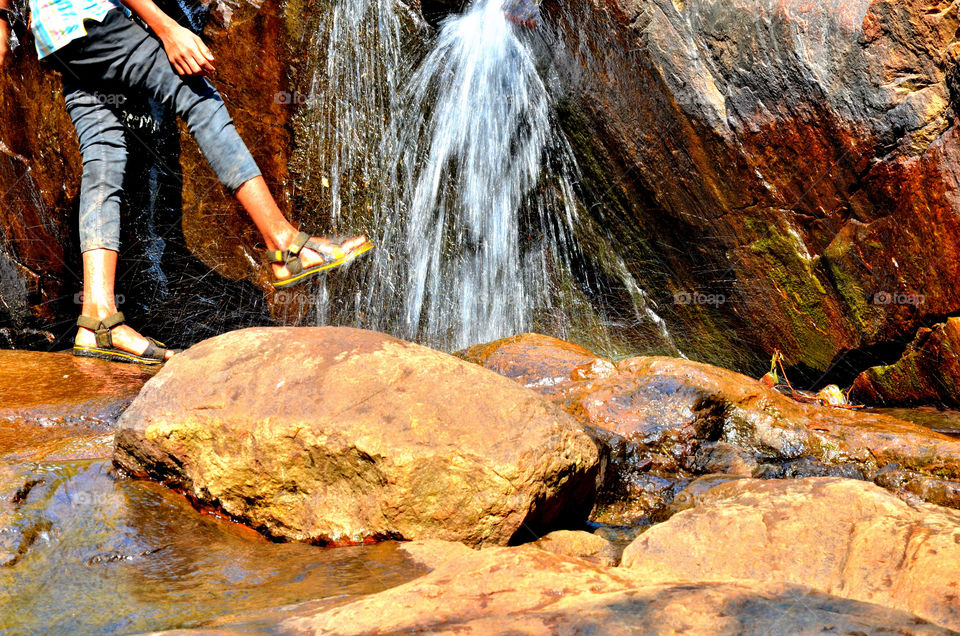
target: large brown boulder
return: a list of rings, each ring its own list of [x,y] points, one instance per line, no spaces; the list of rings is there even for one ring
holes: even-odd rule
[[[960,318],[950,318],[944,323],[920,330],[898,362],[888,366],[877,366],[866,370],[856,378],[851,391],[851,396],[866,403],[890,406],[925,404],[940,404],[953,407],[960,406]]]
[[[859,481],[830,478],[811,478],[799,480],[736,480],[718,485],[699,497],[699,505],[649,529],[625,550],[622,566],[652,581],[667,581],[682,577],[697,581],[750,580],[801,584],[830,594],[904,610],[950,629],[960,629],[960,606],[957,602],[960,571],[960,513],[928,504],[911,506],[877,486]]]
[[[272,536],[315,542],[355,542],[380,538],[441,538],[476,545],[500,544],[562,524],[582,524],[593,503],[598,455],[595,445],[572,418],[531,392],[500,376],[438,352],[374,332],[343,328],[255,328],[229,333],[198,344],[172,360],[145,388],[122,418],[116,440],[116,462],[130,472],[159,479]]]
[[[598,633],[618,635],[680,633],[712,635],[850,633],[893,634],[945,634],[950,632],[904,612],[824,594],[802,586],[777,583],[649,582],[628,569],[599,567],[579,560],[550,554],[532,547],[491,548],[478,551],[439,542],[415,542],[399,548],[434,571],[404,585],[334,608],[289,608],[270,617],[280,619],[275,629],[280,632],[322,634],[443,633],[472,634],[522,633],[543,635]],[[218,625],[230,629],[230,619],[217,621]]]
[[[851,377],[872,361],[870,347],[907,338],[930,318],[960,311],[960,236],[958,172],[960,149],[956,125],[956,19],[947,4],[913,0],[850,0],[823,2],[800,0],[591,0],[584,2],[545,2],[545,19],[555,27],[553,58],[567,84],[559,115],[583,167],[588,209],[620,243],[622,258],[654,304],[680,350],[692,358],[759,374],[776,349],[814,382],[835,362]]]

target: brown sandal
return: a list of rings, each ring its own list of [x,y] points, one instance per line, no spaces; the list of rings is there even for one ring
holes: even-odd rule
[[[100,321],[94,318],[81,315],[77,321],[77,326],[95,331],[97,346],[93,348],[74,345],[72,352],[75,356],[103,359],[110,361],[151,365],[163,364],[166,360],[167,349],[164,344],[147,336],[148,345],[145,351],[139,355],[114,347],[111,330],[125,322],[122,312],[117,312]]]
[[[341,244],[335,243],[325,245],[313,240],[309,235],[299,231],[288,250],[268,250],[265,255],[270,263],[283,264],[291,275],[271,283],[274,288],[283,288],[298,285],[321,273],[344,265],[373,248],[373,243],[368,239],[361,244],[350,249],[343,248]],[[300,252],[305,247],[317,252],[325,260],[320,264],[305,268],[299,256]],[[342,251],[341,255],[337,258],[328,259],[326,255],[330,253],[331,248]]]

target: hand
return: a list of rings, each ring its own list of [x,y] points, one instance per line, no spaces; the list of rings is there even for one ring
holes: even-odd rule
[[[214,59],[213,54],[200,38],[186,28],[176,25],[167,32],[160,36],[166,53],[175,70],[181,75],[197,75],[213,73],[215,69],[212,63]]]
[[[10,26],[4,19],[0,18],[0,69],[4,66],[9,56],[10,46]]]

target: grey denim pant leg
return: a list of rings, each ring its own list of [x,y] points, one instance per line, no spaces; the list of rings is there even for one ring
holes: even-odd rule
[[[103,96],[80,89],[64,90],[67,108],[76,129],[83,163],[79,208],[79,222],[81,251],[102,248],[119,251],[120,239],[120,208],[127,154],[124,128],[118,115],[111,107],[105,105]]]
[[[126,154],[121,121],[112,105],[123,101],[103,97],[129,94],[135,92],[148,95],[171,108],[183,119],[215,174],[227,190],[234,193],[246,182],[262,174],[236,130],[219,93],[204,77],[180,77],[173,68],[160,43],[137,23],[116,10],[108,13],[103,22],[85,21],[88,35],[51,56],[63,73],[67,108],[77,130],[84,166],[81,188],[80,231],[82,251],[101,247],[117,250],[119,246],[119,205]]]

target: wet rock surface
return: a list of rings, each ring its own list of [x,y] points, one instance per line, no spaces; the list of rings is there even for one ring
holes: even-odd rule
[[[923,404],[938,404],[950,407],[960,406],[960,318],[951,318],[944,323],[920,330],[901,358],[892,365],[872,367],[859,375],[854,382],[851,392],[852,398],[869,404],[883,406],[899,406]]]
[[[328,550],[297,543],[276,544],[243,526],[195,510],[185,498],[155,483],[120,478],[108,461],[11,463],[0,460],[0,587],[3,591],[0,631],[13,634],[58,633],[136,633],[201,625],[215,617],[314,599],[342,598],[381,591],[421,575],[425,570],[390,543]]]
[[[447,355],[377,333],[343,328],[256,328],[231,333],[204,342],[171,360],[142,392],[120,420],[114,461],[130,472],[161,480],[272,536],[316,542],[350,542],[389,538],[444,538],[476,545],[502,544],[558,526],[581,525],[593,504],[598,458],[596,446],[574,420],[535,393],[497,375]]]
[[[538,346],[513,361],[508,372],[530,387],[541,390],[585,425],[604,451],[603,487],[592,518],[603,523],[632,524],[656,517],[696,475],[713,472],[775,479],[828,476],[873,480],[904,492],[927,497],[935,503],[953,506],[955,482],[960,474],[960,441],[906,421],[879,414],[799,403],[749,377],[717,367],[676,358],[642,357],[627,359],[615,365],[599,358],[575,368],[546,351],[550,345],[566,352],[566,345],[551,345],[537,339]],[[464,359],[496,360],[492,352],[499,346],[516,351],[516,340],[510,339],[482,346],[485,357],[462,351]]]
[[[938,634],[950,632],[907,613],[828,595],[803,586],[775,583],[747,582],[653,582],[628,569],[600,567],[526,546],[473,551],[462,546],[432,542],[415,542],[402,545],[400,549],[433,570],[428,574],[391,590],[335,608],[317,611],[290,609],[291,616],[274,627],[280,631],[326,634],[357,634],[425,632],[484,634],[522,631],[531,634],[572,634],[599,631],[612,634],[661,634],[668,631],[708,634],[825,633]],[[229,621],[217,624],[229,628]]]
[[[957,569],[960,557],[960,513],[928,504],[909,505],[875,485],[859,481],[830,478],[809,478],[798,480],[736,480],[717,485],[700,495],[697,505],[648,530],[624,551],[623,566],[650,580],[668,580],[681,577],[693,580],[761,580],[800,584],[831,594],[900,609],[950,629],[960,629],[960,606],[955,602],[958,594]]]
[[[117,420],[155,370],[134,365],[119,365],[91,359],[77,358],[67,353],[47,353],[23,351],[0,351],[0,456],[7,461],[106,458],[112,455],[112,440]]]
[[[156,369],[73,357],[65,353],[0,351],[0,590],[0,633],[129,633],[194,626],[221,614],[233,614],[269,605],[376,592],[418,576],[423,570],[390,544],[328,551],[301,544],[275,544],[244,526],[197,511],[186,498],[150,481],[126,479],[111,464],[115,421]]]

